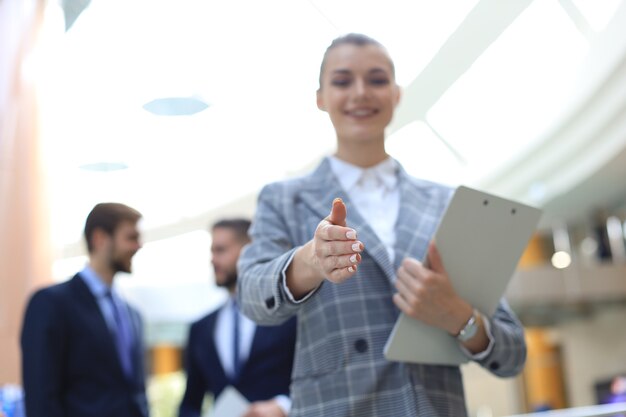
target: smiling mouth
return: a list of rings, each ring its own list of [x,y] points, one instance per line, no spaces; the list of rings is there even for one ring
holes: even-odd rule
[[[354,117],[368,117],[373,115],[377,113],[379,111],[375,109],[358,109],[356,110],[351,110],[344,112],[348,115]]]

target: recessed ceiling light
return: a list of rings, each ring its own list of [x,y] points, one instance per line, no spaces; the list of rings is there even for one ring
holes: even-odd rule
[[[143,105],[144,109],[156,115],[170,116],[187,115],[191,115],[202,111],[209,107],[209,105],[200,99],[191,97],[186,98],[184,97],[171,97],[167,98],[161,98],[153,100]]]
[[[105,172],[116,171],[126,169],[129,167],[125,163],[121,162],[94,162],[96,163],[84,164],[79,166],[80,169],[88,171],[99,172]]]

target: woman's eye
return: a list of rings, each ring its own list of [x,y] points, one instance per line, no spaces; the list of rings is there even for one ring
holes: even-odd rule
[[[350,84],[350,80],[348,79],[335,79],[333,80],[332,81],[332,85],[340,87],[345,87],[349,85]]]
[[[389,79],[387,78],[373,78],[375,79],[371,79],[370,82],[373,85],[385,85],[389,84]]]

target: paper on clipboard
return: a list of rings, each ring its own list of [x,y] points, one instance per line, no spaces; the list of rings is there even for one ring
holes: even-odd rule
[[[247,410],[249,406],[249,402],[238,390],[231,386],[227,386],[220,394],[215,401],[214,405],[207,413],[205,417],[237,417],[243,415]]]
[[[495,311],[522,254],[539,221],[541,214],[539,209],[460,185],[455,192],[438,226],[434,239],[449,277],[457,293],[482,313],[491,316]],[[468,360],[459,347],[459,343],[446,332],[404,315],[400,315],[385,346],[384,353],[387,360],[432,364],[458,365]]]

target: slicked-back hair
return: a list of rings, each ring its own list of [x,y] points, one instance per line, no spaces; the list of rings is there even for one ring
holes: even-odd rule
[[[224,228],[232,230],[235,234],[238,240],[245,242],[249,242],[250,240],[248,233],[251,223],[250,219],[242,218],[233,218],[231,219],[222,219],[214,223],[211,228],[212,231],[218,228]]]
[[[123,222],[128,221],[136,224],[142,217],[141,213],[134,209],[126,205],[119,203],[99,203],[93,208],[87,217],[84,230],[84,236],[87,244],[87,248],[90,253],[93,251],[92,237],[94,230],[101,229],[112,236],[117,227]]]
[[[325,52],[320,66],[319,79],[319,89],[322,89],[322,79],[327,57],[331,50],[341,45],[345,45],[347,44],[359,46],[374,45],[386,51],[386,48],[378,41],[366,35],[358,33],[348,33],[348,34],[335,38],[327,48]],[[395,67],[393,61],[389,59],[390,67],[391,65],[392,74],[395,78]]]

